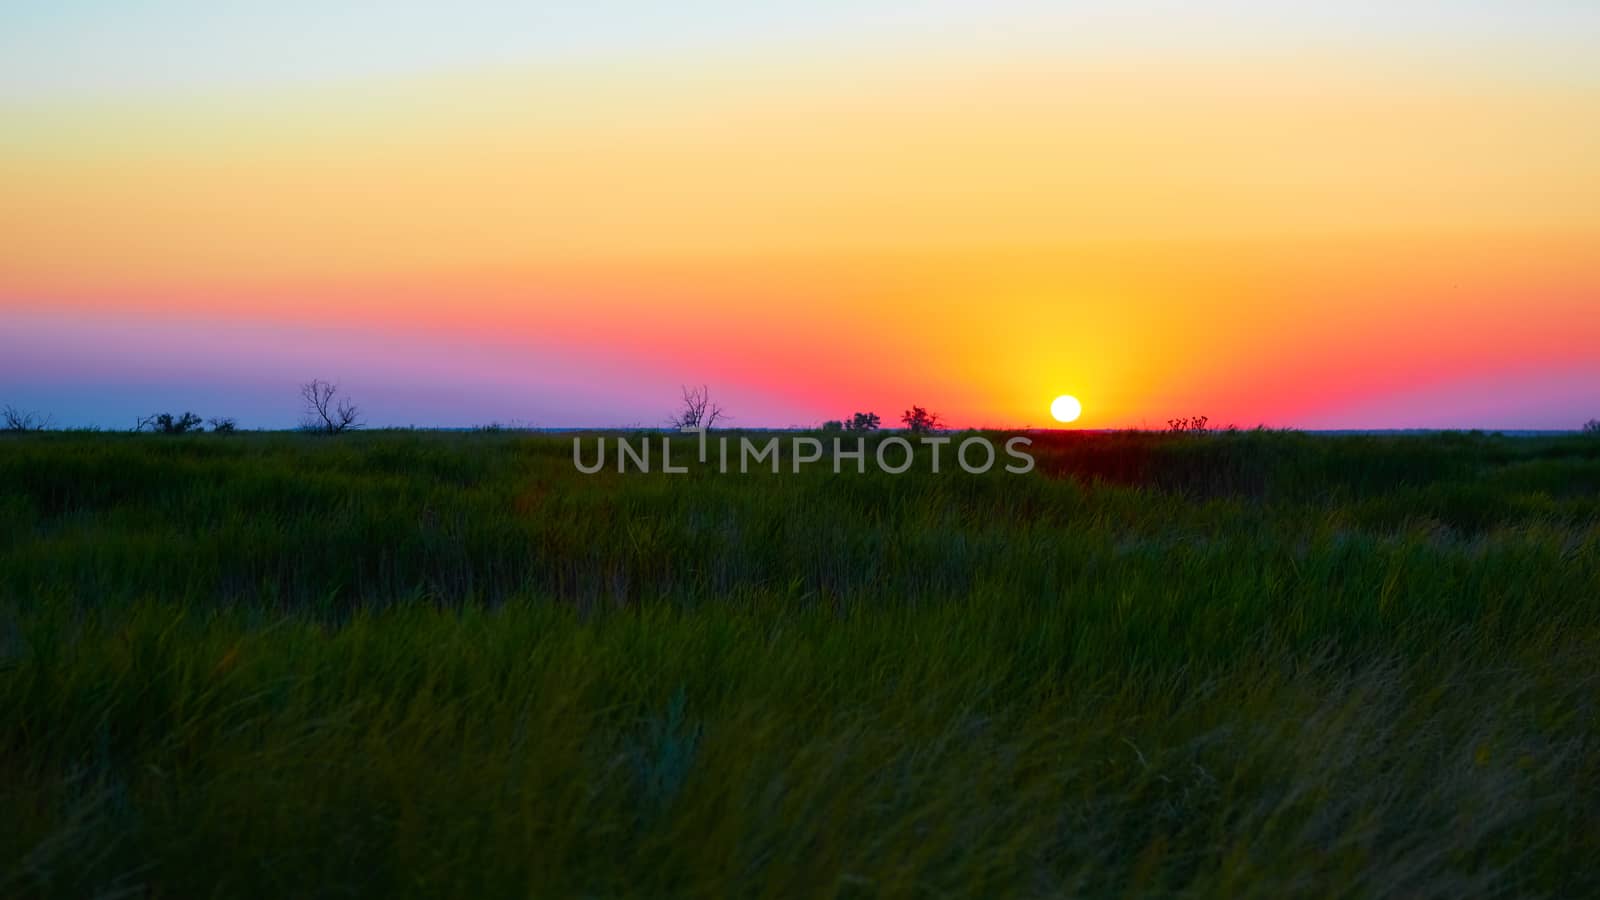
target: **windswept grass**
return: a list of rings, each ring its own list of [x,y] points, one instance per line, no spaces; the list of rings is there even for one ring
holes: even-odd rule
[[[1578,896],[1600,890],[1600,442],[1585,438],[1097,435],[1041,438],[1036,473],[863,475],[576,474],[568,437],[375,433],[347,437],[38,435],[0,441],[0,896],[1050,896]]]

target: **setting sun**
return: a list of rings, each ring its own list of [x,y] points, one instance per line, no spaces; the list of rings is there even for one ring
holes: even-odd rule
[[[1060,423],[1070,423],[1075,421],[1080,417],[1082,410],[1081,403],[1074,397],[1070,395],[1060,395],[1051,403],[1051,414]]]

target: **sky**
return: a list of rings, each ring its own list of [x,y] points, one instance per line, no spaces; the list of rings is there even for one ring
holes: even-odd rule
[[[550,427],[660,425],[686,385],[706,384],[739,426],[804,426],[870,409],[889,422],[914,403],[958,426],[1047,426],[1054,396],[1077,395],[1086,428],[1153,427],[1189,414],[1243,427],[1568,429],[1600,414],[1600,4],[1575,2],[1245,3],[621,3],[547,4],[90,2],[0,3],[0,403],[49,414],[57,424],[123,427],[159,409],[236,417],[242,427],[286,428],[298,422],[300,382],[335,380],[376,425],[462,426],[498,422]]]

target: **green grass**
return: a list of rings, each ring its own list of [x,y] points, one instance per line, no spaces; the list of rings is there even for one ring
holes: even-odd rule
[[[576,474],[569,437],[389,432],[344,437],[74,434],[0,437],[0,896],[1181,896],[1580,896],[1600,889],[1600,441],[1587,437],[1321,437],[1287,433],[1062,436],[1039,441],[1034,474],[834,474],[823,464],[797,475]]]

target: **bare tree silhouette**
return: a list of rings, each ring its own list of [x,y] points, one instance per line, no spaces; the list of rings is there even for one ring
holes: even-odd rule
[[[347,398],[338,396],[338,385],[318,379],[301,385],[300,393],[305,405],[301,428],[306,431],[334,435],[359,428],[364,424],[360,419],[359,409]]]
[[[42,431],[47,429],[50,425],[50,420],[48,416],[44,416],[32,411],[26,411],[7,405],[0,412],[0,429],[11,432]]]
[[[672,426],[683,428],[712,428],[718,421],[728,417],[720,405],[711,400],[708,387],[703,384],[697,388],[682,387],[682,405],[669,421]]]

